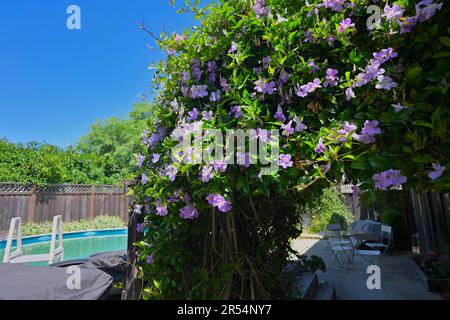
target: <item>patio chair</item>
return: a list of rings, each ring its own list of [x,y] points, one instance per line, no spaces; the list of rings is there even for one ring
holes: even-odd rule
[[[356,250],[355,253],[361,256],[365,260],[373,265],[377,260],[377,264],[381,264],[381,262],[385,262],[389,265],[389,261],[386,256],[386,253],[390,247],[391,239],[392,227],[385,225],[381,225],[381,232],[379,242],[373,243],[365,243],[365,245],[372,249],[364,250]]]
[[[342,238],[341,230],[330,230],[330,228],[326,228],[325,231],[326,240],[329,248],[333,255],[333,260],[337,262],[339,265],[343,266],[344,264],[339,258],[339,254],[344,254],[345,257],[349,265],[351,264],[351,260],[353,253],[354,248],[351,239],[347,240],[343,239]]]
[[[365,243],[368,247],[382,251],[386,251],[389,247],[391,239],[392,230],[391,226],[386,225],[382,225],[381,228],[381,232],[379,242],[373,243]]]
[[[343,232],[340,224],[327,224],[325,228],[325,235],[329,241],[331,241],[332,244],[337,245],[342,245],[353,246],[353,244],[351,240],[349,240],[343,239],[342,234]],[[334,232],[332,231],[336,231],[336,233]]]

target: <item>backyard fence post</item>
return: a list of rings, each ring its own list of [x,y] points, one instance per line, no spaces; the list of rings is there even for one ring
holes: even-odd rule
[[[36,185],[33,185],[31,190],[31,194],[28,201],[28,222],[33,222],[34,220],[34,215],[36,204]]]
[[[96,190],[96,186],[94,185],[91,186],[91,191],[90,195],[89,204],[88,214],[89,218],[93,218],[94,216],[95,198]]]

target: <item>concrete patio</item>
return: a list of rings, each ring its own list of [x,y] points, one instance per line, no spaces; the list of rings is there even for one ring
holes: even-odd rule
[[[317,271],[319,282],[326,282],[335,287],[337,300],[438,300],[442,298],[439,295],[434,293],[428,292],[424,284],[419,277],[416,271],[412,261],[407,254],[401,254],[387,255],[388,263],[380,263],[381,275],[381,289],[368,289],[367,284],[367,279],[371,275],[367,273],[368,262],[356,255],[353,260],[353,266],[350,270],[346,265],[341,265],[333,260],[333,256],[327,244],[326,240],[320,239],[308,239],[300,238],[292,241],[292,247],[301,254],[305,254],[309,256],[314,255],[321,257],[324,261],[327,267],[327,272]]]

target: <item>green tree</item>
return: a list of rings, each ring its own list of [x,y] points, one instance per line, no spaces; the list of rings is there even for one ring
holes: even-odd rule
[[[121,171],[123,179],[130,174],[135,163],[133,155],[136,151],[140,141],[140,136],[144,130],[152,128],[153,122],[153,116],[155,105],[142,102],[135,104],[127,116],[123,118],[117,117],[112,117],[105,120],[99,120],[90,127],[90,132],[81,138],[75,147],[76,150],[89,154],[94,154],[107,157],[114,168],[113,171]]]

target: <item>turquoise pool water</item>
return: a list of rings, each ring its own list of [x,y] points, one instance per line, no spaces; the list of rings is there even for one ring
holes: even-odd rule
[[[127,229],[112,229],[110,230],[92,231],[71,233],[63,234],[64,256],[64,260],[78,259],[87,258],[89,255],[106,251],[123,250],[127,248]],[[47,235],[35,237],[23,238],[22,247],[23,255],[48,253],[50,249],[50,236]],[[5,251],[6,241],[2,240],[0,243],[0,264],[3,260],[4,252]],[[34,265],[47,265],[47,263],[34,263]]]

